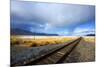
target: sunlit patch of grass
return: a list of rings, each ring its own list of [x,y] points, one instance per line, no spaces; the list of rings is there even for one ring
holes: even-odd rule
[[[20,45],[27,46],[31,47],[29,46],[34,47],[39,46],[52,45],[62,44],[72,40],[76,38],[68,37],[69,38],[65,37],[59,37],[49,38],[51,37],[43,38],[35,38],[37,39],[31,38],[32,39],[28,38],[22,38],[15,36],[11,36],[11,45]]]
[[[88,37],[83,39],[86,41],[89,42],[95,42],[95,37]]]

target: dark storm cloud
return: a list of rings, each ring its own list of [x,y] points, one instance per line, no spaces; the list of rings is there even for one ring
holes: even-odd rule
[[[77,26],[78,25],[86,23],[92,21],[90,20],[95,20],[95,6],[87,5],[81,5],[67,4],[63,4],[47,3],[42,3],[36,2],[26,1],[28,2],[24,1],[11,1],[11,24],[17,25],[13,27],[17,27],[17,26],[21,28],[21,27],[25,27],[26,25],[26,28],[32,31],[33,29],[33,31],[37,30],[41,32],[42,31],[50,33],[59,33],[59,34],[63,32],[66,33],[69,31],[73,32],[73,31]]]

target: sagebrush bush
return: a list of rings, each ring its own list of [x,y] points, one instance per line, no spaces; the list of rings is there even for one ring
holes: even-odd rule
[[[37,45],[35,42],[31,44],[30,47],[36,47]]]

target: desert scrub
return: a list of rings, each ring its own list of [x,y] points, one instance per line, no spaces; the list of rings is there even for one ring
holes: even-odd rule
[[[30,47],[36,47],[37,45],[35,42],[31,44]]]
[[[83,39],[86,41],[89,42],[95,42],[95,37],[88,37]]]
[[[18,38],[11,38],[11,45],[18,45],[22,43],[22,40]]]
[[[11,39],[11,45],[17,45],[26,46],[35,47],[49,45],[56,45],[65,43],[71,40],[75,39],[76,38],[72,38],[68,37],[69,38],[65,37],[61,37],[49,38],[51,37],[43,38],[35,38],[37,39],[31,38],[21,38],[18,36],[19,37],[15,36],[12,36]]]

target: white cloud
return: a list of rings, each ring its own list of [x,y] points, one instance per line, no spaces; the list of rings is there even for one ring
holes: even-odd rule
[[[82,28],[78,27],[74,29],[76,30],[73,31],[73,35],[79,35],[77,36],[81,35],[79,36],[84,35],[91,34],[95,34],[95,30],[90,28],[85,27],[87,28]]]

